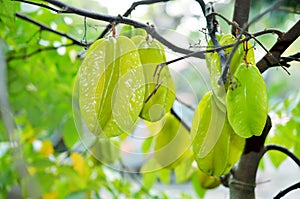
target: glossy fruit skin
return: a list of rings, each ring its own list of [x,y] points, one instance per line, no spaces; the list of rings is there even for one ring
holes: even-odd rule
[[[236,87],[228,90],[226,98],[227,105],[228,119],[232,127],[236,133],[240,136],[244,138],[248,138],[252,136],[259,136],[262,132],[265,125],[266,120],[268,112],[268,103],[266,85],[262,76],[258,69],[255,65],[249,64],[241,63],[237,69],[234,75],[236,82]]]
[[[207,92],[209,93],[205,94],[195,111],[194,117],[192,122],[192,126],[191,133],[194,138],[193,143],[193,147],[194,157],[200,170],[207,175],[217,177],[227,173],[233,166],[239,158],[242,152],[244,145],[244,139],[237,136],[231,127],[227,119],[226,115],[223,111],[219,109],[215,102],[214,97],[212,92]]]
[[[191,138],[188,131],[186,130],[174,116],[169,113],[164,117],[164,120],[159,122],[162,127],[155,138],[155,142],[153,155],[157,162],[163,167],[172,168],[176,167],[179,163],[187,157],[191,155],[191,151],[189,150],[191,143]]]
[[[134,43],[128,38],[124,36],[120,36],[116,38],[111,37],[106,39],[102,39],[94,44],[88,51],[79,71],[79,103],[82,116],[89,130],[96,135],[110,137],[119,135],[125,132],[132,132],[138,119],[138,116],[143,106],[145,88],[144,87],[144,79],[143,70],[137,49]]]
[[[140,114],[140,117],[145,120],[153,122],[160,120],[171,109],[176,97],[176,89],[175,84],[171,76],[168,66],[164,66],[164,67],[160,73],[159,80],[158,76],[154,77],[154,73],[158,64],[166,62],[166,58],[164,49],[162,45],[157,41],[153,39],[142,37],[144,36],[136,36],[131,39],[137,46],[143,68],[143,71],[145,79],[145,100],[144,105]],[[158,83],[161,85],[157,88]]]

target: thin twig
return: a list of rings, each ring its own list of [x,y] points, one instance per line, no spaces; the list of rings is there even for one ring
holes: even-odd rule
[[[37,54],[44,51],[56,50],[63,47],[67,47],[75,45],[74,43],[69,43],[71,44],[66,44],[58,46],[50,46],[42,48],[39,48],[29,53],[22,55],[16,55],[10,56],[5,60],[8,62],[12,61],[13,60],[21,59],[25,59]]]
[[[188,130],[189,133],[191,128],[185,121],[182,120],[182,119],[176,112],[173,107],[172,109],[171,107],[171,113],[182,125],[184,127]]]
[[[226,61],[225,68],[222,68],[222,74],[221,78],[220,78],[218,83],[221,84],[226,82],[227,75],[229,67],[229,64],[234,54],[238,47],[239,43],[238,43],[241,39],[242,36],[248,28],[249,26],[255,22],[256,22],[262,17],[268,13],[272,11],[277,8],[282,1],[283,0],[278,0],[274,5],[267,9],[263,12],[255,17],[239,32],[239,36],[237,37],[237,41],[234,46],[228,57]]]
[[[177,97],[176,96],[176,101],[183,105],[192,111],[194,111],[196,108],[191,105],[188,104]]]
[[[17,12],[15,15],[17,15],[15,16],[21,19],[29,22],[36,25],[37,26],[41,28],[41,30],[43,30],[54,33],[55,34],[65,37],[73,42],[74,44],[82,46],[87,46],[80,41],[72,37],[71,36],[59,31],[55,30],[52,29],[47,26],[46,25],[34,20],[27,16]]]
[[[300,159],[294,154],[286,148],[278,145],[266,145],[263,151],[263,154],[267,152],[267,151],[274,150],[281,152],[285,154],[289,157],[300,167]]]
[[[300,189],[300,182],[298,182],[281,191],[272,199],[279,199],[286,195],[288,193],[294,190],[299,189]]]
[[[161,2],[166,2],[171,0],[143,0],[141,1],[133,2],[129,9],[121,16],[126,17],[127,17],[131,14],[134,9],[135,11],[135,8],[141,5],[146,5],[153,4]],[[109,31],[112,27],[112,25],[110,24],[108,24],[101,34],[97,39],[103,38]],[[117,24],[118,23],[114,24],[117,25]]]
[[[158,64],[157,68],[158,67],[162,67],[176,62],[191,57],[195,57],[204,56],[205,53],[211,53],[216,52],[222,49],[230,48],[236,45],[237,42],[239,44],[240,44],[246,41],[252,40],[254,36],[255,37],[261,36],[267,34],[272,34],[283,35],[283,33],[277,30],[273,29],[268,29],[266,30],[251,34],[251,36],[248,36],[243,39],[239,40],[241,41],[236,41],[236,43],[212,48],[208,50],[196,51],[181,57],[165,62]]]
[[[10,1],[22,2],[27,4],[34,5],[40,7],[42,7],[55,12],[60,12],[59,10],[51,7],[47,5],[40,3],[38,3],[26,0],[12,0]]]
[[[287,57],[281,57],[280,62],[280,63],[286,67],[290,67],[290,64],[287,63],[294,61],[300,62],[300,52],[298,53],[297,53],[293,55],[291,55]]]

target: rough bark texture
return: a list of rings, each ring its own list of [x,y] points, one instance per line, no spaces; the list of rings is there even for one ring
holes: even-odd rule
[[[234,23],[235,22],[242,28],[248,23],[249,13],[250,8],[251,4],[251,0],[236,0],[235,3],[233,19]],[[232,28],[232,34],[235,35],[235,32],[236,30],[233,26]],[[247,29],[246,30],[247,32]]]
[[[230,199],[254,199],[255,197],[256,174],[260,160],[263,154],[264,144],[265,139],[268,134],[270,130],[272,125],[270,117],[268,115],[265,127],[261,136],[254,136],[246,140],[246,143],[244,151],[240,159],[236,169],[234,170],[233,174],[229,180],[230,194]]]

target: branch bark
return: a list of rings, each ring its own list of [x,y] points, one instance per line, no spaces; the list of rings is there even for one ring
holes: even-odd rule
[[[248,199],[254,199],[255,195],[256,175],[260,159],[264,153],[264,145],[265,139],[268,134],[270,130],[272,125],[270,117],[268,115],[267,119],[266,124],[261,136],[254,136],[246,140],[246,144],[242,155],[240,159],[236,169],[234,170],[233,174],[229,180],[230,194],[230,199],[241,199],[239,198]]]
[[[262,73],[268,69],[269,68],[280,65],[280,58],[283,53],[300,35],[300,20],[298,20],[294,25],[294,26],[289,29],[283,36],[278,39],[278,40],[273,46],[270,50],[270,53],[265,55],[257,64],[257,66],[259,69],[261,73]]]
[[[233,22],[236,22],[239,26],[243,28],[246,27],[248,22],[250,9],[251,4],[251,0],[235,0],[234,13],[233,18]],[[234,27],[232,27],[232,34],[235,35],[236,35],[236,28]],[[246,31],[249,29],[247,28],[244,30]]]

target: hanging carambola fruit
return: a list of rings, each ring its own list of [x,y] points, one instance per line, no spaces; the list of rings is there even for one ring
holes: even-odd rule
[[[266,86],[264,80],[256,66],[252,64],[241,63],[234,74],[234,76],[238,81],[238,85],[234,88],[228,90],[226,98],[227,107],[228,119],[232,127],[239,136],[246,138],[250,137],[254,135],[257,136],[261,135],[266,122],[268,110],[268,106]]]
[[[219,109],[213,97],[213,93],[210,91],[205,94],[195,110],[194,117],[192,123],[191,133],[193,138],[193,147],[194,157],[200,170],[206,174],[210,176],[220,176],[230,171],[232,167],[236,162],[240,156],[244,145],[244,139],[236,135],[231,127],[228,122],[225,112]]]
[[[88,51],[79,71],[79,104],[82,117],[90,131],[97,135],[102,135],[108,137],[117,136],[125,132],[131,132],[135,129],[135,125],[138,120],[138,117],[144,103],[145,83],[142,66],[139,57],[138,51],[135,44],[128,38],[123,36],[119,36],[115,38],[111,37],[106,39],[101,39],[93,44]]]
[[[155,124],[162,127],[158,133],[155,129],[150,129],[150,132],[155,135],[156,134],[154,147],[154,151],[153,156],[156,160],[162,167],[173,168],[179,164],[186,158],[192,155],[190,149],[191,141],[191,137],[189,133],[185,127],[181,125],[180,121],[171,114],[167,113],[164,118],[164,119],[160,121]]]
[[[90,131],[96,135],[110,137],[120,135],[125,132],[133,132],[139,117],[149,121],[159,121],[171,108],[175,99],[175,86],[167,66],[161,71],[159,79],[154,79],[153,75],[157,65],[166,61],[165,52],[163,47],[158,41],[146,39],[146,31],[141,29],[134,29],[125,25],[120,33],[125,36],[110,37],[96,41],[89,49],[79,71],[79,104],[82,117]]]
[[[200,170],[208,175],[215,176],[223,175],[229,171],[239,158],[242,152],[246,138],[261,135],[263,129],[266,121],[268,108],[266,86],[262,76],[255,65],[254,55],[254,51],[249,42],[240,43],[230,62],[230,66],[227,81],[224,85],[220,85],[218,81],[222,73],[221,71],[220,60],[217,52],[207,54],[206,59],[207,65],[210,72],[210,78],[212,90],[203,97],[195,111],[192,126],[192,134],[194,138],[193,147],[194,156]],[[234,44],[237,40],[234,36],[227,34],[218,38],[222,47],[229,44]],[[234,47],[224,49],[227,58]],[[213,44],[210,41],[208,46]]]
[[[160,71],[160,75],[155,78],[152,78],[158,64],[166,62],[166,58],[164,49],[162,45],[157,41],[148,37],[139,36],[135,36],[131,39],[136,43],[140,57],[141,62],[143,66],[143,70],[145,79],[145,100],[144,105],[140,114],[140,117],[148,121],[154,122],[160,120],[165,114],[169,112],[175,100],[176,96],[176,91],[175,84],[172,78],[168,67],[166,66]]]

